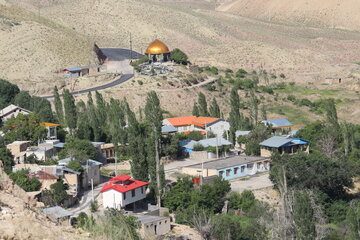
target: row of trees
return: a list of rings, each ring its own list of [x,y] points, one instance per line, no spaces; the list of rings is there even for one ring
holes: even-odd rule
[[[119,100],[111,99],[108,103],[99,92],[95,92],[95,102],[91,93],[88,94],[88,99],[86,103],[82,100],[75,104],[74,98],[68,91],[64,91],[61,98],[56,88],[54,90],[56,114],[61,123],[68,127],[72,136],[81,139],[96,141],[113,142],[117,155],[126,154],[130,156],[131,160],[131,169],[133,178],[144,181],[150,181],[150,187],[154,195],[158,198],[157,202],[159,203],[165,181],[163,167],[160,163],[160,158],[166,151],[167,153],[178,150],[166,148],[162,149],[161,129],[163,117],[159,99],[155,92],[148,93],[144,110],[145,115],[144,119],[137,119],[136,115],[130,108],[126,100]],[[64,155],[70,155],[79,154],[90,158],[93,153],[83,154],[77,150],[74,154],[71,149],[66,147],[67,144],[73,146],[73,150],[78,149],[77,144],[80,140],[75,141],[70,138],[65,145],[65,150]],[[120,143],[122,148],[117,148]],[[86,146],[82,142],[80,145]],[[175,147],[170,144],[170,148]],[[84,149],[87,151],[92,148]],[[81,156],[76,157],[81,159]]]

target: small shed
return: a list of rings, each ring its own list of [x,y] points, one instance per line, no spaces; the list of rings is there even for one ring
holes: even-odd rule
[[[59,224],[69,220],[73,213],[59,206],[55,206],[55,207],[46,208],[42,210],[45,215],[50,219],[55,222]]]
[[[142,237],[146,237],[153,236],[162,235],[168,233],[171,229],[170,218],[168,217],[157,216],[149,215],[139,215],[137,216],[136,216],[141,224],[141,226],[140,233]]]

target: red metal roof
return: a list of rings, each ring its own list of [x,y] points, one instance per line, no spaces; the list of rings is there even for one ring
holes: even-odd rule
[[[148,185],[149,183],[141,181],[136,180],[134,179],[130,179],[131,177],[127,175],[121,175],[111,179],[109,182],[104,185],[101,191],[102,192],[108,191],[108,190],[112,189],[119,192],[123,193]]]
[[[111,179],[109,180],[111,181],[126,181],[132,178],[130,177],[132,176],[124,175],[120,175],[115,177]]]
[[[219,118],[207,117],[185,116],[187,117],[183,117],[167,118],[167,119],[172,125],[176,127],[177,126],[196,125],[196,126],[205,127],[205,124],[210,124],[214,122],[219,120]]]

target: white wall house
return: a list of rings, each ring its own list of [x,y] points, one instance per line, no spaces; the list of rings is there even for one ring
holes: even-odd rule
[[[4,123],[7,119],[8,119],[12,117],[16,117],[17,115],[22,114],[27,115],[25,114],[33,113],[30,111],[12,104],[1,110],[0,111],[0,117]]]
[[[146,190],[148,183],[140,181],[133,179],[129,176],[125,175],[121,175],[111,179],[108,183],[105,184],[101,191],[103,195],[103,208],[114,208],[119,209],[124,208],[128,205],[139,201],[146,198]]]
[[[220,118],[206,117],[186,116],[188,117],[184,117],[168,118],[163,120],[163,125],[166,126],[172,126],[176,128],[180,133],[185,133],[195,131],[200,131],[204,133],[209,132],[207,133],[211,132],[218,136],[218,137],[222,137],[224,133],[229,131],[230,129],[230,124],[226,121],[225,120]]]

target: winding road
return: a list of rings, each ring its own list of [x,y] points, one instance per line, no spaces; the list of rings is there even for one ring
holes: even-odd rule
[[[108,72],[123,73],[120,77],[112,82],[99,86],[72,92],[71,94],[74,95],[82,94],[90,92],[95,91],[106,89],[120,84],[126,82],[134,76],[133,72],[133,68],[130,64],[129,59],[138,59],[144,56],[143,55],[134,51],[128,49],[114,48],[101,48],[104,54],[108,58],[107,67]],[[42,98],[50,99],[55,96],[45,96]]]

